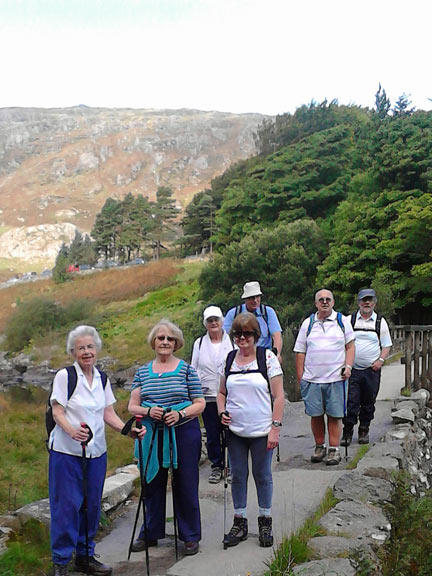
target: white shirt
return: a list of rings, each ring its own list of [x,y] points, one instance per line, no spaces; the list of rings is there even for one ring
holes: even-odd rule
[[[86,457],[98,457],[106,452],[104,413],[106,407],[115,403],[116,401],[112,391],[110,382],[108,379],[104,391],[99,371],[95,368],[94,373],[91,388],[79,365],[76,361],[74,365],[77,371],[77,387],[68,401],[68,378],[66,369],[59,370],[54,378],[52,394],[50,398],[51,402],[54,400],[65,408],[65,415],[71,425],[77,428],[83,421],[89,426],[93,433],[93,437],[86,447]],[[69,436],[60,426],[56,425],[51,433],[49,441],[49,448],[59,452],[78,456],[82,456],[82,448],[80,443]]]
[[[374,311],[369,319],[364,319],[358,310],[354,328],[359,330],[354,330],[355,340],[355,353],[354,368],[362,370],[371,366],[380,356],[382,347],[392,347],[392,342],[388,325],[385,319],[381,317],[380,335],[380,339],[375,331],[376,319],[377,315]]]
[[[323,321],[319,320],[316,313],[315,318],[310,334],[306,337],[310,322],[309,317],[304,320],[300,329],[294,348],[294,352],[305,353],[305,359],[303,379],[309,382],[318,383],[330,383],[342,380],[341,371],[345,364],[346,350],[345,346],[355,338],[349,317],[341,317],[346,331],[343,332],[337,321],[337,313],[333,310],[330,316]]]
[[[233,349],[233,345],[227,333],[223,331],[222,341],[216,345],[212,343],[208,333],[202,338],[198,338],[194,343],[191,362],[191,365],[196,369],[201,382],[203,393],[206,398],[216,398],[219,387],[219,378],[220,368],[225,361],[228,352]]]

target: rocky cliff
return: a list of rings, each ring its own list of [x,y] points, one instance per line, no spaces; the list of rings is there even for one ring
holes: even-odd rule
[[[184,207],[195,193],[207,187],[213,177],[224,172],[233,162],[254,154],[253,134],[264,117],[257,114],[240,115],[190,110],[175,110],[97,109],[80,106],[67,109],[28,109],[12,108],[0,109],[0,234],[0,256],[8,258],[47,259],[51,262],[61,240],[68,240],[77,226],[83,232],[90,232],[96,215],[108,197],[121,198],[129,192],[154,199],[158,185],[171,186],[179,205]]]

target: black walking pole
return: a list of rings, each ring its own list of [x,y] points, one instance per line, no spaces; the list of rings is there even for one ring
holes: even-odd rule
[[[176,434],[174,428],[170,427],[168,430],[169,436],[169,446],[170,464],[171,486],[172,495],[173,517],[174,530],[175,548],[175,552],[176,560],[178,560],[178,545],[177,522],[176,510],[175,499],[175,483],[173,461],[173,443],[172,434]],[[167,408],[163,414],[171,412],[171,408]]]
[[[89,574],[89,546],[88,523],[88,511],[87,488],[87,470],[86,447],[92,438],[93,437],[93,433],[89,426],[85,423],[81,423],[81,427],[85,428],[88,432],[88,437],[86,441],[81,442],[82,452],[82,464],[83,486],[83,502],[84,518],[85,534],[86,556],[86,573]]]
[[[147,472],[157,430],[156,423],[154,426],[146,463],[144,470],[144,463],[141,438],[138,438],[138,449],[140,477],[141,491],[133,529],[128,551],[128,559],[129,561],[132,549],[132,545],[135,537],[136,529],[140,512],[141,504],[143,508],[143,519],[146,560],[147,576],[150,576],[149,557],[148,547],[146,515],[145,498],[145,488]],[[142,428],[142,416],[138,414],[135,418],[137,428]]]
[[[226,523],[227,501],[228,477],[228,456],[227,437],[226,439],[228,427],[222,424],[222,437],[224,456],[224,516],[223,523],[224,535],[223,544],[226,551],[228,547],[226,543],[227,532],[226,529]],[[229,412],[225,411],[224,414],[229,416]]]

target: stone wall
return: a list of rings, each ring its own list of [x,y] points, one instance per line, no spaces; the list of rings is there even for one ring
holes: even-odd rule
[[[295,567],[292,573],[304,576],[317,576],[325,574],[336,574],[340,576],[352,576],[356,575],[355,562],[349,558],[366,558],[371,566],[379,564],[375,552],[390,536],[391,526],[383,511],[384,505],[390,501],[392,496],[392,486],[391,479],[394,473],[402,469],[409,473],[411,493],[421,497],[432,484],[432,411],[428,404],[431,394],[425,389],[413,393],[410,397],[399,397],[393,401],[392,416],[394,426],[379,443],[374,443],[355,469],[348,471],[339,478],[334,487],[334,494],[339,503],[320,519],[319,524],[326,530],[326,536],[312,538],[309,543],[317,559]]]

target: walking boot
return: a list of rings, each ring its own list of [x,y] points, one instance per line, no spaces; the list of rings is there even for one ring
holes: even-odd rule
[[[272,524],[272,518],[269,516],[258,516],[259,537],[260,547],[269,547],[273,545]]]
[[[77,554],[75,558],[75,567],[76,571],[81,572],[85,574],[99,576],[110,576],[112,572],[112,568],[111,567],[100,562],[93,556],[89,556],[88,561],[88,567],[87,564],[87,556],[82,556]]]
[[[68,565],[63,565],[55,564],[54,563],[52,573],[51,571],[52,576],[67,576],[68,572]]]
[[[234,520],[233,525],[228,534],[224,538],[223,542],[226,546],[231,547],[238,545],[242,541],[247,539],[248,535],[248,522],[247,518],[239,517],[234,516]]]
[[[350,446],[350,445],[352,441],[353,433],[353,429],[344,428],[342,437],[340,443],[341,446],[346,447]]]
[[[359,427],[358,434],[358,443],[361,444],[369,444],[369,430],[370,429],[366,428]]]

